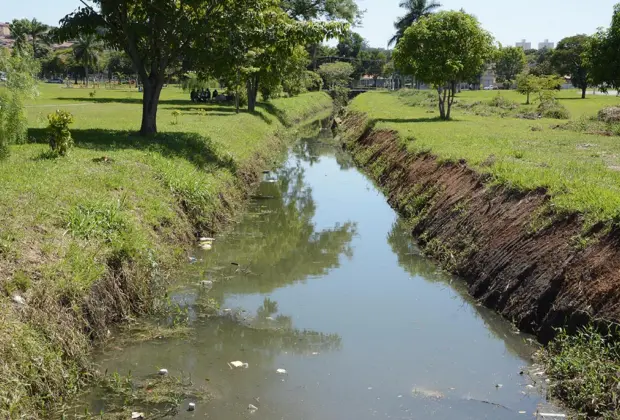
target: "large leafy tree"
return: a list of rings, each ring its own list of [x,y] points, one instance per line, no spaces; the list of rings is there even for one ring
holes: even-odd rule
[[[9,25],[11,38],[15,41],[14,48],[19,51],[22,51],[28,43],[28,37],[30,33],[30,21],[26,19],[14,19]]]
[[[37,58],[43,55],[44,48],[39,45],[44,38],[50,29],[50,27],[44,23],[40,22],[36,19],[32,19],[29,23],[28,28],[28,35],[30,36],[33,50],[36,58]]]
[[[149,135],[157,132],[157,112],[161,91],[165,83],[167,70],[184,58],[190,57],[195,54],[208,54],[211,49],[201,51],[195,47],[198,40],[207,44],[214,39],[217,32],[225,30],[229,19],[228,9],[234,6],[254,8],[263,0],[192,0],[180,1],[158,0],[82,0],[85,5],[63,19],[58,33],[61,39],[76,39],[78,34],[98,33],[109,46],[127,53],[143,85],[143,108],[140,134]]]
[[[424,17],[407,29],[394,51],[393,55],[396,67],[410,74],[415,74],[422,80],[433,85],[438,91],[440,117],[444,119],[449,119],[456,91],[457,82],[465,80],[470,80],[478,76],[483,70],[487,62],[493,53],[493,38],[486,30],[482,29],[477,19],[473,16],[463,12],[451,11],[444,11]]]
[[[614,9],[611,25],[608,29],[602,29],[592,37],[589,50],[586,54],[587,61],[590,67],[592,83],[605,89],[607,88],[620,89],[620,4],[617,4]]]
[[[350,63],[342,62],[337,62],[335,63],[327,63],[320,66],[318,72],[321,76],[328,87],[333,88],[337,86],[347,86],[350,80],[350,76],[354,73],[354,67]]]
[[[80,35],[73,47],[74,58],[83,66],[86,81],[86,85],[88,88],[89,78],[89,68],[95,68],[99,61],[103,50],[103,46],[97,35],[90,33],[85,33],[87,34]]]
[[[510,85],[516,80],[517,75],[523,72],[527,63],[525,54],[522,48],[514,47],[505,47],[498,50],[496,59],[495,70],[499,82],[504,82]]]
[[[284,0],[281,4],[282,9],[292,18],[296,20],[308,21],[315,20],[341,20],[352,24],[358,21],[361,17],[363,12],[359,8],[355,0]]]
[[[561,40],[558,44],[552,56],[552,62],[557,71],[563,75],[570,75],[573,86],[582,89],[582,98],[586,99],[586,92],[591,80],[590,70],[591,68],[587,55],[590,47],[590,37],[586,35],[575,35]]]
[[[538,50],[534,49],[525,51],[527,63],[529,69],[529,73],[537,76],[550,75],[555,73],[555,71],[552,63],[553,49],[545,48]]]
[[[405,32],[410,26],[421,18],[435,12],[442,5],[434,0],[403,0],[399,5],[399,7],[406,9],[405,15],[399,18],[394,24],[397,33],[388,41],[388,46],[396,45],[403,36]]]

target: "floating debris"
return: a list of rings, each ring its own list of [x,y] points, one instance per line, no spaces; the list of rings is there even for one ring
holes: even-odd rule
[[[568,417],[564,414],[556,413],[542,413],[538,412],[536,413],[537,417],[536,418],[541,420],[546,419],[551,419],[564,418]]]
[[[312,352],[312,355],[319,355],[319,352]]]
[[[280,368],[276,370],[277,373],[281,374],[285,374],[288,372],[284,369]]]
[[[494,386],[498,389],[503,387],[503,384],[497,384]]]
[[[209,288],[209,289],[213,287],[213,281],[208,280],[204,280],[200,282],[200,284],[202,287]]]
[[[414,388],[411,393],[415,396],[419,396],[427,398],[441,399],[445,397],[443,393],[439,391],[421,388]]]
[[[164,368],[163,368],[159,370],[159,375],[160,375],[164,376],[168,374],[168,370]]]
[[[525,386],[527,387],[526,388],[532,389],[535,387],[533,385],[529,384]]]
[[[252,413],[256,412],[258,409],[259,408],[252,404],[249,404],[248,406],[248,411],[249,409],[250,413]]]
[[[216,240],[214,238],[206,237],[202,237],[198,240],[201,242],[212,242]]]
[[[132,412],[131,418],[132,420],[139,419],[144,419],[145,416],[144,413],[140,412]]]
[[[522,414],[526,414],[526,411],[520,411],[517,413]]]
[[[212,248],[212,243],[208,242],[205,242],[200,244],[200,248],[204,250],[211,250]]]
[[[196,404],[192,402],[191,401],[188,405],[188,407],[187,411],[194,411],[195,409]]]
[[[228,364],[231,369],[238,368],[248,368],[249,366],[249,364],[241,361],[231,361],[233,362],[229,362]]]

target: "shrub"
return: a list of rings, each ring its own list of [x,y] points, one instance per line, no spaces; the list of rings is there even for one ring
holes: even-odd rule
[[[612,106],[614,107],[607,107],[603,109],[598,112],[598,120],[603,122],[610,123],[620,122],[620,107]]]
[[[61,156],[65,156],[73,145],[73,140],[70,132],[68,126],[73,123],[73,115],[67,111],[62,110],[58,110],[55,112],[48,115],[49,124],[48,129],[50,133],[49,141],[51,150]]]
[[[323,84],[323,80],[321,76],[317,73],[312,71],[306,71],[306,89],[309,91],[318,91],[322,90]]]
[[[566,107],[555,100],[544,100],[540,102],[538,107],[538,111],[543,118],[560,119],[570,119],[570,113]]]
[[[498,93],[494,98],[489,101],[489,105],[493,107],[510,110],[519,108],[519,104],[517,102],[509,100],[500,94]]]

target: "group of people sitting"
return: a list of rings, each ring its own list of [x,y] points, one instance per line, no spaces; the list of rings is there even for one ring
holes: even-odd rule
[[[190,96],[192,102],[197,103],[201,102],[204,103],[211,101],[212,99],[215,100],[220,96],[216,88],[212,94],[209,88],[205,90],[204,88],[200,90],[192,89]]]

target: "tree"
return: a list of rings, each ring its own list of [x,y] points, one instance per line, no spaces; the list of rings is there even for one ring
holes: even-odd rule
[[[339,40],[337,47],[338,56],[345,58],[357,58],[363,49],[367,48],[367,44],[365,39],[358,33],[354,32],[349,32],[343,37]]]
[[[39,44],[49,30],[49,26],[40,22],[36,19],[32,19],[28,26],[28,34],[31,38],[32,46],[35,59],[40,57],[44,54],[40,51]]]
[[[100,41],[95,34],[88,34],[81,35],[73,46],[73,53],[76,60],[78,62],[83,66],[86,80],[86,87],[88,87],[89,79],[89,68],[94,68],[98,62],[103,49],[103,47]]]
[[[320,66],[318,71],[327,86],[331,89],[337,86],[347,86],[350,80],[350,77],[354,70],[353,66],[349,63],[343,62],[338,62],[334,63],[327,63]]]
[[[505,47],[498,50],[495,67],[495,72],[500,83],[505,82],[509,87],[513,83],[518,75],[523,72],[527,62],[525,54],[522,48],[512,47]]]
[[[609,28],[600,30],[592,37],[589,49],[586,54],[586,58],[591,72],[592,83],[605,89],[609,88],[620,89],[620,62],[620,3],[614,7],[614,11],[611,24]]]
[[[14,19],[9,25],[10,33],[11,38],[15,41],[14,48],[19,51],[23,50],[23,49],[28,42],[28,38],[30,31],[30,21],[26,19]]]
[[[550,75],[555,73],[552,62],[553,50],[554,49],[545,48],[537,50],[534,49],[525,51],[526,58],[529,69],[529,73],[538,76],[546,75]]]
[[[410,74],[414,74],[423,81],[430,83],[437,89],[439,100],[439,109],[441,118],[445,120],[450,119],[451,108],[455,97],[457,82],[465,80],[470,80],[478,76],[484,69],[493,52],[493,37],[481,27],[477,19],[473,16],[462,12],[446,11],[423,17],[406,30],[403,37],[398,44],[393,53],[394,61],[398,68]]]
[[[363,13],[358,7],[355,0],[284,0],[281,4],[282,9],[292,18],[300,21],[323,20],[333,21],[338,20],[345,21],[352,24],[359,20]]]
[[[375,88],[377,84],[377,80],[383,73],[383,69],[387,61],[387,57],[384,51],[377,49],[370,49],[361,52],[359,57],[363,68],[363,73],[372,77],[374,81]]]
[[[402,0],[399,5],[400,8],[406,9],[406,14],[398,19],[394,24],[397,33],[388,41],[388,46],[397,45],[399,41],[403,36],[406,30],[414,23],[422,17],[429,15],[443,5],[433,0]]]
[[[586,35],[575,35],[561,40],[558,44],[552,56],[552,62],[554,66],[561,75],[570,75],[573,86],[582,89],[582,99],[586,99],[586,91],[591,81],[590,72],[591,67],[587,56],[590,46],[590,37]]]
[[[544,93],[558,90],[561,86],[563,79],[556,75],[538,76],[531,74],[523,73],[517,76],[517,92],[527,96],[526,105],[530,105],[530,95],[538,92],[541,103],[544,99]]]

